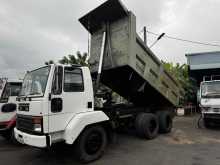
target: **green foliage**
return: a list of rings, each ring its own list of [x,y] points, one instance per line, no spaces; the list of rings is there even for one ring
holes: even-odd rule
[[[63,56],[63,58],[58,61],[61,64],[76,64],[84,66],[89,66],[88,61],[88,55],[87,53],[83,53],[83,55],[79,50],[78,52],[77,50],[76,55],[71,55],[71,54],[67,56]],[[46,65],[54,64],[54,61],[52,60],[48,60],[50,61],[46,61],[45,64]]]
[[[186,64],[180,65],[179,63],[175,64],[171,63],[167,63],[162,61],[163,64],[166,71],[168,71],[179,83],[183,90],[182,93],[183,93],[183,97],[180,104],[183,106],[189,103],[196,102],[196,95],[197,89],[195,81],[190,78],[189,75],[188,70],[188,66]]]
[[[59,59],[59,63],[64,64],[78,64],[84,66],[88,66],[88,60],[87,62],[88,54],[86,53],[81,54],[81,52],[79,51],[77,51],[76,55],[72,55],[64,56],[60,61]]]

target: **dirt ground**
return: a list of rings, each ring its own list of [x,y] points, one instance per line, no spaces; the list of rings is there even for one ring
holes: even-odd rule
[[[103,157],[99,160],[90,164],[95,165],[158,165],[220,165],[220,129],[208,130],[204,128],[200,129],[197,128],[197,123],[198,115],[193,117],[176,117],[174,123],[174,128],[171,134],[163,135],[159,135],[156,139],[149,141],[140,139],[133,133],[122,134],[118,135],[117,142],[113,144],[109,145],[108,149]],[[60,148],[59,151],[43,151],[35,148],[24,146],[16,146],[11,144],[0,138],[0,165],[9,165],[13,164],[18,165],[68,165],[75,165],[79,164],[74,158],[72,150],[69,148]]]

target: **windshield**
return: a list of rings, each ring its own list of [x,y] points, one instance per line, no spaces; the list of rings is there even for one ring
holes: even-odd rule
[[[26,74],[26,75],[23,82],[22,89],[20,95],[21,96],[43,96],[45,91],[49,74],[50,70],[50,66],[47,66],[33,71]]]
[[[10,96],[18,96],[20,92],[22,84],[20,83],[7,83],[2,93],[1,100],[0,98],[1,102],[3,101],[7,101]]]
[[[206,97],[210,98],[215,97],[213,98],[219,97],[220,99],[220,82],[216,82],[218,81],[214,82],[207,82],[203,84],[202,83],[201,89],[201,93],[202,97]]]

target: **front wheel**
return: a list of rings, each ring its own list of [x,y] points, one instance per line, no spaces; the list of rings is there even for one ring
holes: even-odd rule
[[[4,139],[9,141],[15,144],[19,144],[15,137],[14,131],[14,127],[10,129],[1,134]]]
[[[13,144],[17,144],[18,145],[19,144],[20,145],[22,144],[18,142],[15,136],[14,129],[13,127],[10,131],[10,140]]]
[[[213,126],[211,122],[209,120],[205,119],[203,121],[205,127],[209,129],[211,129]]]
[[[78,158],[81,162],[86,163],[93,161],[101,157],[103,154],[106,148],[107,144],[107,137],[106,132],[103,127],[99,126],[91,126],[87,128],[86,128],[79,137],[76,142],[75,151]]]

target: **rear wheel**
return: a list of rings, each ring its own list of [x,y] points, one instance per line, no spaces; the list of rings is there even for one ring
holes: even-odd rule
[[[208,120],[204,119],[203,122],[205,127],[209,129],[213,127],[212,123]]]
[[[158,120],[156,116],[157,115],[152,114],[142,113],[138,115],[137,115],[135,123],[135,126],[138,136],[142,138],[150,139],[154,139],[158,134],[159,125]]]
[[[79,137],[76,142],[76,146],[75,151],[78,158],[81,162],[86,163],[93,161],[101,157],[103,154],[106,148],[107,144],[107,137],[106,132],[103,127],[99,126],[93,126],[86,128]]]
[[[173,118],[170,112],[165,111],[161,111],[157,113],[159,121],[159,132],[162,133],[167,133],[171,132],[173,125]]]

